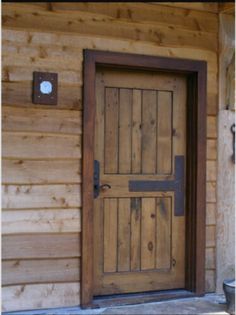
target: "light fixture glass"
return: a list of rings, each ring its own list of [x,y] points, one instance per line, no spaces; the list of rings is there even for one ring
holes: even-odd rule
[[[50,94],[52,91],[52,83],[49,81],[42,81],[40,84],[40,92],[43,94]]]

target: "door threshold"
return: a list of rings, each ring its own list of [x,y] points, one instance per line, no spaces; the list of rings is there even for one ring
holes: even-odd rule
[[[194,297],[200,296],[193,292],[182,289],[176,290],[155,291],[140,293],[131,293],[114,295],[94,297],[93,301],[92,308],[101,308],[119,306],[138,304],[146,303],[163,301],[167,300]]]

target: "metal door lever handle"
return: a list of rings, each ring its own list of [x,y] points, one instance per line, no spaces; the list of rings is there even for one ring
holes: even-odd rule
[[[111,186],[108,184],[104,184],[100,186],[100,189],[104,191],[111,189]]]

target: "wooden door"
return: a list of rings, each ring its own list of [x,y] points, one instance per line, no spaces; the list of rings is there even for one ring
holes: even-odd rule
[[[185,284],[185,177],[186,151],[186,78],[180,75],[153,72],[102,68],[97,71],[96,78],[95,158],[100,168],[100,193],[94,200],[94,295],[102,295],[184,288]]]

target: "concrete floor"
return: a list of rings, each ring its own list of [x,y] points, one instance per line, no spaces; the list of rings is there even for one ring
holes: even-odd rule
[[[64,308],[60,308],[47,310],[29,311],[14,312],[8,313],[2,313],[5,315],[37,315],[72,315],[79,314],[77,315],[114,314],[141,314],[167,314],[190,314],[195,315],[199,314],[220,315],[224,315],[228,314],[226,311],[226,307],[224,295],[208,294],[201,298],[188,298],[168,301],[126,306],[103,308],[91,310],[82,310],[78,307]]]

